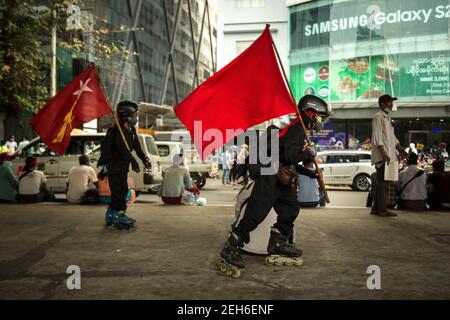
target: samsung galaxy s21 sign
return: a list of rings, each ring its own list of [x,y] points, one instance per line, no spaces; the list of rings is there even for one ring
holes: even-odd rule
[[[406,10],[383,11],[380,6],[373,4],[368,6],[365,13],[357,15],[342,17],[336,17],[342,13],[342,10],[334,10],[332,6],[330,9],[330,20],[304,25],[304,35],[307,37],[315,35],[339,31],[344,31],[352,29],[367,28],[371,30],[380,29],[387,24],[391,25],[401,23],[407,23],[409,22],[425,24],[435,20],[448,20],[450,17],[450,4],[446,1],[441,1],[448,4],[444,4],[429,8],[421,8]],[[345,12],[353,12],[356,10],[349,10]],[[399,8],[402,1],[398,1]]]

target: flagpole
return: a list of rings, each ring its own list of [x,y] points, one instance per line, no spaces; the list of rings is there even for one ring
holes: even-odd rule
[[[117,116],[112,106],[108,96],[99,79],[99,85],[102,90],[105,97],[110,107],[116,124],[118,128],[123,141],[128,151],[131,152],[130,148],[124,134],[120,124],[118,120]],[[92,63],[91,65],[94,66],[96,73],[95,71],[95,76],[98,78],[97,68],[96,68],[95,64]]]
[[[309,132],[306,127],[303,121],[296,103],[295,102],[295,98],[293,94],[292,89],[289,82],[278,51],[275,43],[270,32],[269,27],[270,25],[267,24],[266,27],[268,29],[271,39],[273,47],[282,70],[283,75],[290,94],[291,98],[296,110],[297,117],[298,117],[304,131],[307,141],[308,145],[312,145],[312,143],[309,136]],[[318,174],[318,180],[320,187],[324,193],[324,196],[327,203],[331,203],[323,180],[323,176],[318,164],[316,158],[312,158],[315,165],[316,171],[317,176]]]

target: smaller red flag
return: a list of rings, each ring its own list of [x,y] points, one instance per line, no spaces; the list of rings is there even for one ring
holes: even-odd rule
[[[31,124],[42,140],[53,150],[63,155],[70,142],[70,134],[72,130],[82,124],[112,113],[112,111],[104,95],[96,73],[95,66],[91,65],[87,70],[80,74],[42,108],[32,120]]]

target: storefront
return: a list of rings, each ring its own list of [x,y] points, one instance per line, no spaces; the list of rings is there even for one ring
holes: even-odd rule
[[[290,34],[290,81],[297,100],[304,94],[314,94],[327,100],[333,107],[333,117],[323,132],[313,138],[324,147],[343,139],[336,147],[362,148],[371,139],[371,117],[378,111],[377,101],[379,96],[386,93],[399,97],[397,111],[392,114],[397,135],[404,146],[411,142],[430,148],[433,144],[443,142],[450,143],[450,8],[449,0],[320,0],[316,1],[291,1],[289,22]]]

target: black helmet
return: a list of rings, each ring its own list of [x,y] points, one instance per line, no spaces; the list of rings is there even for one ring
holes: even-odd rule
[[[304,95],[300,100],[298,104],[298,108],[302,116],[311,122],[314,130],[319,132],[323,127],[323,125],[326,119],[330,116],[331,112],[331,107],[322,99],[313,95]],[[320,116],[322,118],[321,120],[316,116]]]
[[[138,104],[132,101],[122,101],[118,103],[116,111],[120,118],[123,118],[130,114],[137,112],[139,107]]]
[[[312,95],[304,95],[300,100],[298,104],[299,111],[302,112],[302,110],[305,114],[308,110],[312,110],[316,113],[321,115],[322,117],[327,118],[331,113],[331,109],[329,105],[322,99],[316,96]]]

